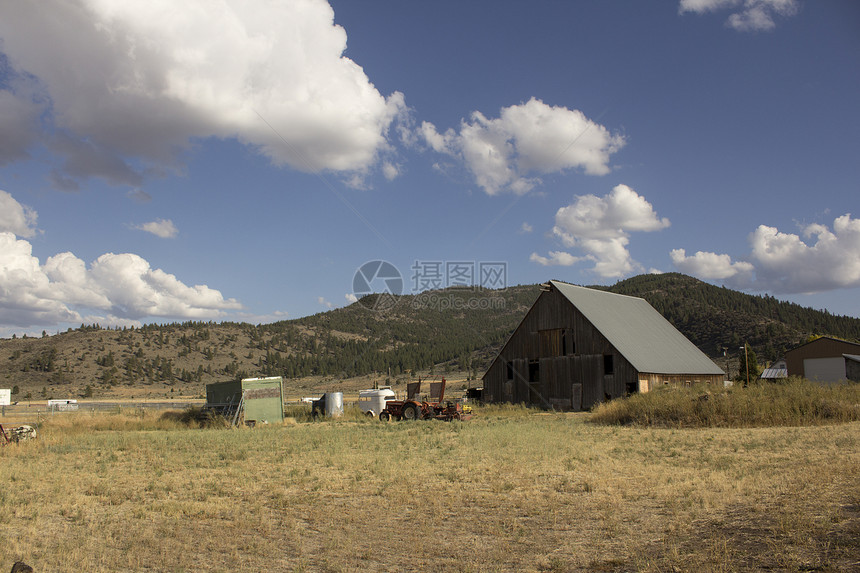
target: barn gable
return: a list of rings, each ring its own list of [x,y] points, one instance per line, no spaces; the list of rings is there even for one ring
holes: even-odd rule
[[[553,409],[586,409],[603,400],[645,390],[657,383],[690,381],[721,382],[725,374],[644,300],[555,281],[542,285],[541,295],[512,334],[484,376],[484,400],[491,402],[520,402]]]

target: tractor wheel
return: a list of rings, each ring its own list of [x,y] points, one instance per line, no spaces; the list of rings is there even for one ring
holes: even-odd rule
[[[378,419],[383,422],[387,422],[390,420],[390,416],[389,412],[385,411],[383,411],[379,413]]]
[[[406,404],[403,408],[402,416],[404,420],[411,421],[420,419],[420,414],[417,404]]]

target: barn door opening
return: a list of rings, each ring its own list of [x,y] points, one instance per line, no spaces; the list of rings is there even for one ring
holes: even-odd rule
[[[538,404],[541,400],[539,389],[540,383],[540,362],[537,360],[530,360],[528,366],[528,387],[529,391],[528,402],[530,404]]]

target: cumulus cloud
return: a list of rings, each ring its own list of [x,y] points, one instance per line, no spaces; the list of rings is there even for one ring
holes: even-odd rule
[[[608,173],[610,156],[626,144],[624,138],[589,119],[580,111],[546,104],[538,99],[533,98],[526,103],[503,108],[498,119],[488,118],[479,111],[473,112],[469,121],[463,121],[458,132],[453,129],[440,133],[433,124],[424,121],[418,130],[421,138],[433,151],[459,158],[475,178],[476,183],[488,194],[493,195],[503,192],[512,192],[519,195],[526,193],[540,183],[539,175],[559,172],[569,169],[582,169],[586,174],[601,175]]]
[[[583,259],[574,256],[566,252],[560,251],[550,251],[548,257],[541,256],[536,253],[531,253],[530,260],[544,266],[570,266]]]
[[[154,221],[132,226],[132,228],[145,231],[162,238],[174,238],[178,235],[178,231],[171,219],[158,219]]]
[[[685,249],[675,249],[670,252],[670,257],[675,267],[684,273],[708,280],[719,280],[735,278],[735,282],[748,282],[754,267],[751,263],[741,261],[733,262],[728,254],[718,254],[710,252],[697,251],[694,256],[687,256]]]
[[[331,302],[326,300],[324,297],[320,296],[317,299],[318,304],[325,306],[325,307],[330,309],[334,306]]]
[[[764,31],[773,29],[776,25],[775,17],[790,17],[797,13],[799,6],[797,0],[681,0],[679,7],[679,13],[693,12],[699,14],[727,10],[732,10],[725,24],[738,31]]]
[[[693,257],[686,257],[683,249],[675,249],[671,254],[674,263],[681,270],[706,279],[723,279],[729,286],[758,291],[767,291],[784,294],[812,293],[844,288],[860,287],[860,219],[853,219],[849,213],[834,219],[832,230],[825,225],[813,224],[805,226],[800,234],[780,232],[776,227],[761,225],[749,236],[751,251],[746,261],[732,263],[729,255],[718,255],[714,253],[698,253]]]
[[[358,298],[355,294],[351,293],[346,293],[345,296],[346,301],[350,304],[358,301]]]
[[[28,238],[35,235],[35,228],[37,217],[37,213],[29,207],[24,206],[19,203],[6,191],[0,190],[0,232],[10,232],[18,236]]]
[[[9,232],[0,232],[0,315],[3,326],[26,326],[50,324],[69,321],[76,322],[80,316],[55,296],[48,277],[40,266],[38,259],[32,256],[32,247],[30,243],[16,238],[14,234]]]
[[[225,311],[242,308],[236,299],[225,299],[220,292],[203,285],[188,286],[161,269],[153,269],[145,259],[130,253],[100,255],[90,266],[68,251],[47,258],[44,265],[33,255],[30,242],[16,236],[16,229],[27,232],[33,229],[28,224],[21,225],[21,212],[26,224],[28,211],[22,207],[7,193],[0,191],[0,204],[3,221],[0,225],[0,326],[45,326],[66,322],[79,323],[83,313],[102,312],[119,319],[132,321],[148,317],[210,319],[222,316]],[[18,214],[18,218],[12,218],[12,224],[6,224],[9,212]],[[35,223],[36,213],[30,211],[31,220]]]
[[[533,226],[527,222],[523,222],[520,228],[520,232],[524,234],[527,234],[532,232],[533,230]]]
[[[94,176],[136,187],[151,170],[177,169],[181,155],[196,139],[233,138],[256,148],[276,164],[306,171],[367,172],[390,150],[387,140],[390,126],[406,109],[402,94],[396,92],[387,97],[379,93],[358,64],[344,56],[346,32],[334,22],[334,11],[325,0],[251,0],[239,3],[165,0],[116,2],[100,0],[49,0],[5,3],[0,20],[3,53],[18,75],[37,78],[52,126],[46,125],[43,140],[62,160],[53,177],[57,184],[71,190],[78,181]],[[22,93],[0,92],[0,124],[26,136],[35,114],[32,110],[35,99]],[[23,139],[8,143],[5,136],[0,160],[18,157],[29,142]]]
[[[630,233],[657,231],[668,227],[670,223],[667,218],[659,218],[650,203],[627,185],[618,185],[607,195],[603,197],[592,195],[577,196],[572,204],[561,208],[556,213],[553,233],[567,248],[574,248],[584,253],[582,258],[560,251],[552,251],[548,259],[533,253],[529,259],[540,264],[562,264],[571,265],[584,259],[594,262],[593,272],[604,278],[617,278],[641,269],[641,265],[633,259],[628,249]]]

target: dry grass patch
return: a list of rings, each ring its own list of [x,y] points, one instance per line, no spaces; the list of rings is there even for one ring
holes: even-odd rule
[[[672,427],[751,427],[798,426],[842,423],[860,420],[860,384],[852,383],[824,385],[793,377],[782,383],[756,383],[747,387],[737,386],[726,388],[707,386],[657,388],[653,391],[603,403],[595,408],[592,421],[596,423]]]
[[[112,431],[92,416],[56,416],[40,429],[40,440],[1,450],[0,539],[7,562],[22,558],[40,571],[86,570],[91,571],[397,571],[423,569],[446,571],[619,571],[848,570],[860,561],[857,532],[860,501],[860,423],[807,428],[659,429],[584,424],[589,415],[534,415],[520,407],[485,409],[470,423],[415,422],[381,423],[362,419],[233,430],[193,429],[136,413]]]

